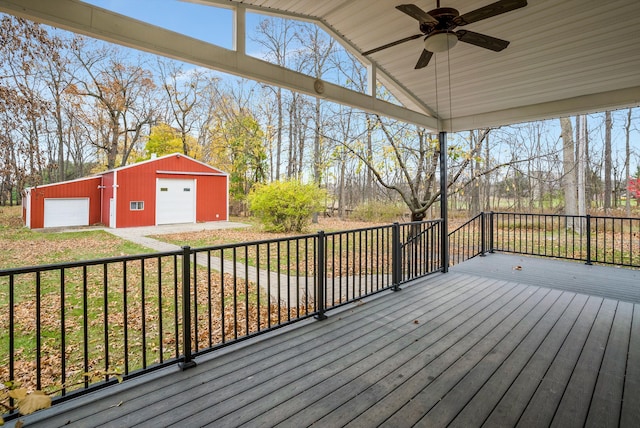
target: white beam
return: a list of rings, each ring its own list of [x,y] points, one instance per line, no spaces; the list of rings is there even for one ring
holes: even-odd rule
[[[418,125],[430,129],[438,129],[436,119],[421,113],[377,99],[373,96],[360,93],[327,82],[317,85],[315,78],[299,73],[247,56],[242,52],[229,50],[103,9],[75,0],[0,0],[0,11],[118,44],[244,77],[309,95],[315,96],[383,116]],[[323,87],[322,93],[317,90],[319,86]]]
[[[623,108],[640,106],[640,86],[601,93],[592,94],[556,101],[490,112],[478,115],[455,118],[453,120],[447,119],[442,121],[443,129],[450,130],[457,132],[465,130],[500,126],[506,124],[510,124],[555,118],[573,115],[594,113]]]
[[[246,9],[241,6],[234,9],[233,50],[241,54],[246,54]]]

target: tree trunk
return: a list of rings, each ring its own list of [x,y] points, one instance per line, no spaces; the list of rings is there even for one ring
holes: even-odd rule
[[[611,200],[612,192],[612,162],[611,135],[612,125],[611,112],[606,110],[605,115],[605,138],[604,145],[605,143],[604,152],[604,205],[605,213],[610,213],[612,206]]]
[[[485,175],[484,180],[485,185],[484,192],[484,211],[491,211],[491,200],[490,202],[491,194],[491,173]],[[487,134],[485,145],[485,157],[484,161],[486,170],[489,170],[491,165],[490,150],[489,141],[489,137]]]
[[[339,185],[338,192],[338,214],[340,218],[344,218],[345,212],[345,185],[346,163],[346,154],[344,150],[341,150],[340,163]]]
[[[373,152],[372,129],[372,123],[371,116],[367,114],[366,116],[367,136],[367,158],[371,164],[373,160]],[[373,174],[370,168],[366,168],[366,176],[365,191],[363,194],[363,202],[373,199]]]
[[[586,116],[581,115],[576,118],[577,123],[580,123],[579,130],[578,146],[576,155],[577,169],[577,180],[578,202],[578,215],[582,216],[586,215],[585,192],[585,146],[587,129],[586,124]]]
[[[632,108],[629,108],[627,114],[627,119],[625,125],[625,166],[626,184],[625,188],[628,189],[630,184],[631,173],[630,172],[630,158],[631,154],[630,149],[630,137]],[[626,194],[625,205],[626,216],[629,217],[631,216],[631,196],[627,190]]]
[[[283,119],[283,112],[282,89],[278,87],[277,92],[277,101],[278,123],[277,131],[276,150],[275,180],[279,182],[280,176],[280,165],[281,159],[282,141]]]
[[[322,131],[321,120],[321,108],[320,99],[316,97],[315,104],[315,121],[314,146],[314,159],[313,166],[314,182],[318,188],[321,186],[321,140],[320,136]],[[314,213],[312,222],[317,224],[318,220],[318,213]]]
[[[565,208],[565,215],[577,215],[577,194],[576,190],[577,186],[576,178],[575,145],[573,138],[573,133],[571,121],[568,117],[560,118],[561,130],[561,134],[563,142],[563,173]]]

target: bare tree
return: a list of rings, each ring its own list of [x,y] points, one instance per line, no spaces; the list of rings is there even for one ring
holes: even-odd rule
[[[80,42],[74,52],[77,60],[87,75],[69,87],[68,91],[79,97],[94,101],[94,110],[85,109],[85,119],[95,128],[99,130],[93,144],[105,154],[107,168],[112,169],[118,164],[125,165],[136,144],[141,142],[143,127],[152,124],[156,117],[154,97],[156,88],[151,71],[143,67],[139,60],[137,64],[129,58],[123,58],[121,52],[115,48],[102,45],[95,49],[89,49]]]
[[[630,136],[632,116],[632,108],[627,109],[627,115],[624,128],[625,132],[625,175],[626,177],[625,188],[629,189],[629,181],[631,177],[630,166],[630,159],[631,155],[630,144]],[[625,209],[627,217],[631,217],[631,196],[628,191],[626,195],[625,205]]]
[[[570,118],[564,117],[559,119],[561,127],[561,134],[563,142],[563,175],[565,207],[565,214],[570,215],[577,215],[577,185],[576,168],[575,145],[573,137],[573,131]]]
[[[7,198],[11,204],[13,191],[22,189],[26,185],[37,185],[44,181],[44,168],[48,157],[45,146],[47,117],[49,110],[49,101],[44,95],[44,85],[42,76],[43,66],[51,52],[56,50],[54,42],[42,26],[26,20],[3,16],[0,21],[0,86],[0,122],[3,130],[0,134],[1,180],[0,193],[0,203],[6,203]]]
[[[215,84],[217,79],[212,79],[207,71],[198,68],[187,70],[180,64],[170,60],[158,60],[158,68],[161,85],[167,100],[166,106],[171,120],[166,122],[173,124],[180,134],[184,155],[194,154],[192,148],[188,147],[188,136],[200,130],[199,115],[203,114],[207,117],[206,111],[196,108],[206,96],[217,98]]]
[[[289,64],[289,45],[291,44],[295,34],[295,21],[269,17],[261,21],[257,30],[257,34],[251,39],[266,49],[267,53],[267,59],[278,65],[285,67]],[[276,180],[280,180],[280,173],[282,152],[284,121],[284,91],[281,87],[273,88],[269,87],[274,93],[276,98],[277,114],[276,139],[276,157],[273,174]]]
[[[605,111],[605,128],[604,151],[604,208],[606,213],[609,213],[612,207],[611,201],[612,191],[612,158],[611,135],[612,125],[613,125],[610,111]]]

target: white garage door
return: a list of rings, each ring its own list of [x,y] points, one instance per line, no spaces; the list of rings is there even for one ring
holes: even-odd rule
[[[89,226],[89,198],[49,198],[44,200],[44,227]]]
[[[195,179],[164,179],[162,178],[157,180],[156,203],[156,224],[195,223],[196,197]]]

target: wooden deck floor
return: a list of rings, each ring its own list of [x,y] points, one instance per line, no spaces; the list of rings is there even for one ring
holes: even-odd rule
[[[490,255],[403,287],[402,292],[390,292],[328,314],[330,318],[322,322],[310,320],[198,359],[198,367],[182,372],[172,367],[22,418],[26,426],[140,426],[223,427],[232,426],[405,427],[536,426],[640,426],[640,304],[615,299],[540,286],[553,284],[547,274],[559,269],[574,278],[574,287],[584,281],[585,265],[571,263],[558,269],[551,260],[531,280],[519,281],[518,274],[528,270],[519,257]],[[637,272],[604,267],[607,281],[601,288],[626,290],[637,281]],[[507,279],[491,274],[490,265],[498,263],[521,268]]]

